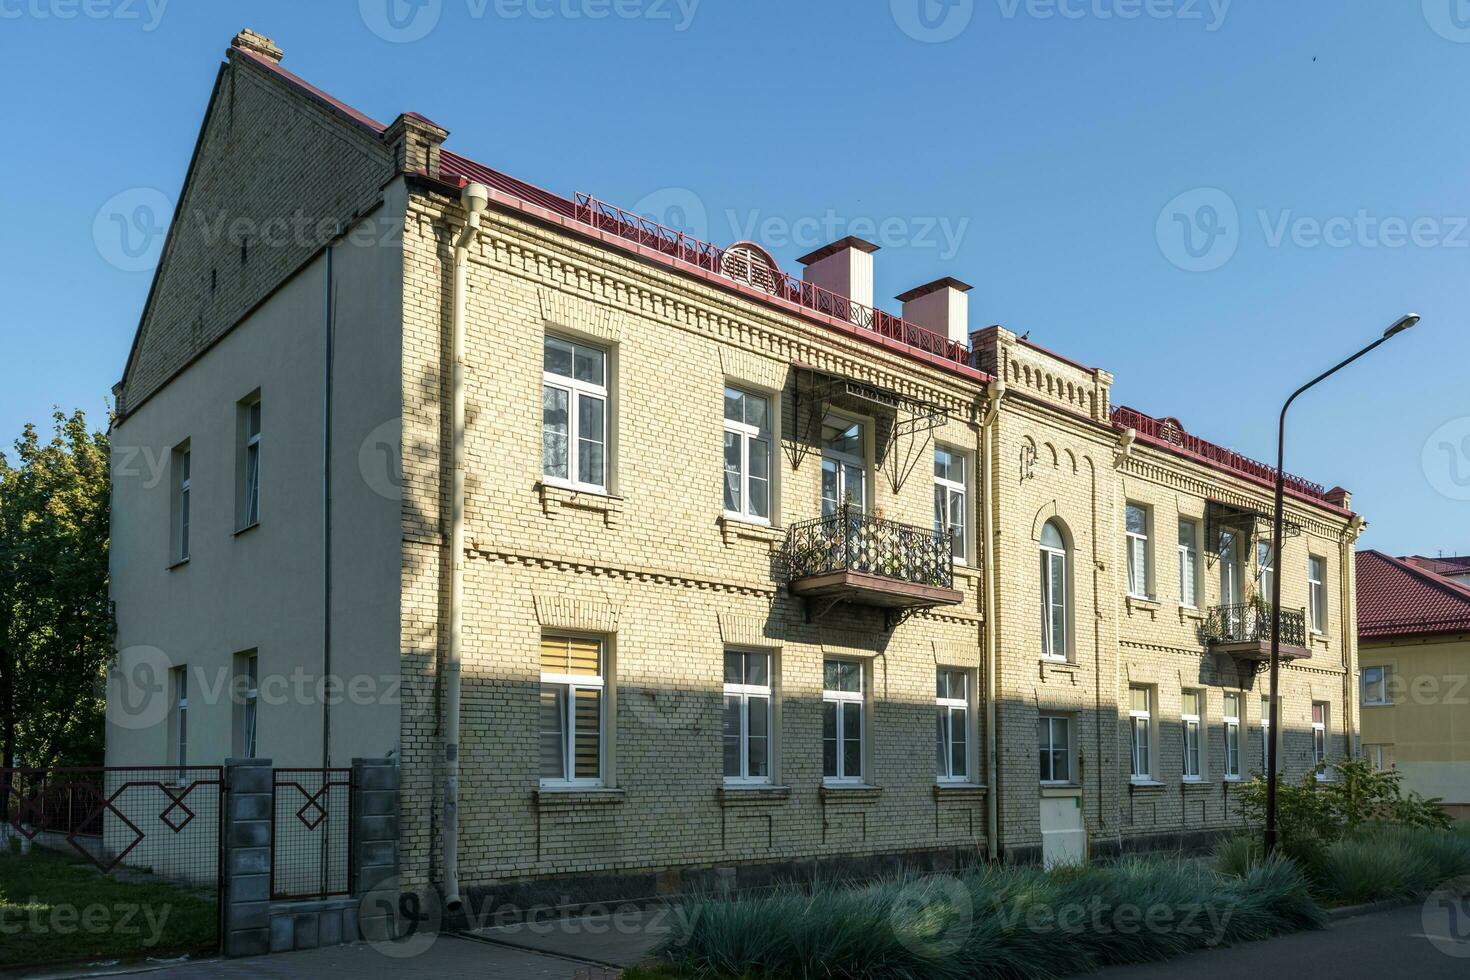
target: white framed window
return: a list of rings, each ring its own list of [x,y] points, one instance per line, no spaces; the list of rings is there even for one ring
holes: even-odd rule
[[[1130,777],[1133,781],[1146,782],[1153,781],[1152,720],[1152,689],[1144,686],[1131,686],[1129,715],[1131,759]]]
[[[1256,556],[1259,597],[1269,605],[1273,602],[1274,590],[1275,563],[1272,559],[1272,551],[1270,541],[1258,541]]]
[[[192,457],[190,445],[186,443],[172,450],[172,478],[171,564],[186,561],[190,558],[191,500],[191,481]]]
[[[1198,525],[1192,520],[1180,519],[1178,525],[1178,560],[1179,592],[1181,605],[1191,608],[1198,608]]]
[[[939,667],[936,672],[936,701],[937,717],[936,740],[936,779],[941,782],[965,782],[969,780],[971,769],[971,741],[969,737],[969,676],[968,671]]]
[[[1236,693],[1225,693],[1224,698],[1223,714],[1225,761],[1225,779],[1236,780],[1241,777],[1240,734],[1241,730],[1240,713],[1240,695]]]
[[[1040,765],[1040,783],[1045,784],[1064,784],[1073,782],[1072,767],[1072,719],[1067,715],[1043,715],[1039,717],[1038,730]]]
[[[823,661],[823,778],[828,783],[861,783],[864,771],[865,739],[865,718],[864,667],[856,661],[828,660]]]
[[[1130,595],[1142,598],[1149,598],[1150,569],[1149,564],[1149,513],[1146,507],[1128,502],[1126,506],[1126,546],[1127,588]]]
[[[1389,667],[1385,666],[1362,667],[1362,684],[1361,704],[1365,706],[1383,706],[1391,704],[1389,688]]]
[[[605,493],[607,484],[608,400],[607,375],[607,353],[602,349],[548,335],[544,339],[543,362],[543,475],[546,480],[579,489]]]
[[[1243,602],[1242,592],[1240,547],[1237,533],[1229,530],[1220,530],[1217,545],[1217,552],[1220,581],[1221,606],[1237,606]]]
[[[188,765],[188,714],[189,708],[187,674],[187,666],[181,665],[171,669],[171,691],[173,699],[173,743],[172,748],[173,760],[178,769],[177,778],[182,782],[186,777],[185,769]]]
[[[967,457],[959,451],[936,444],[934,464],[934,526],[936,533],[948,530],[952,535],[952,553],[954,561],[962,564],[966,562],[968,553],[967,478]]]
[[[1327,702],[1312,702],[1311,707],[1312,729],[1312,761],[1314,768],[1325,765],[1327,754],[1327,725],[1329,708]],[[1325,778],[1326,773],[1318,771],[1318,778]]]
[[[1312,555],[1308,559],[1309,604],[1308,611],[1310,628],[1313,633],[1322,634],[1326,632],[1327,622],[1326,563],[1323,557]]]
[[[238,758],[255,758],[257,754],[258,676],[258,654],[251,652],[235,656],[236,684],[233,753]]]
[[[763,784],[771,782],[773,715],[771,677],[771,657],[770,653],[729,650],[724,653],[723,720],[722,746],[724,779],[727,784]]]
[[[602,786],[605,733],[605,646],[601,639],[561,635],[546,635],[541,640],[539,731],[540,783],[546,787]]]
[[[1201,723],[1204,706],[1204,695],[1200,690],[1181,692],[1181,723],[1183,739],[1183,779],[1189,781],[1200,781],[1203,776],[1203,764],[1201,742]]]
[[[238,493],[237,530],[243,530],[258,524],[260,519],[260,479],[262,412],[260,396],[256,393],[239,404],[240,470],[240,481]]]
[[[1049,521],[1043,526],[1040,542],[1040,575],[1042,634],[1042,658],[1064,662],[1069,658],[1068,583],[1067,550],[1061,532],[1054,522]]]
[[[1393,746],[1389,744],[1376,744],[1364,743],[1362,747],[1363,756],[1375,769],[1386,770],[1394,767],[1392,751]]]
[[[863,423],[832,414],[823,421],[821,432],[822,466],[821,477],[821,500],[823,517],[836,514],[845,504],[859,511],[866,511],[866,449],[865,432]]]
[[[727,386],[724,390],[724,457],[723,506],[726,515],[769,524],[771,513],[772,422],[769,401],[766,397]]]

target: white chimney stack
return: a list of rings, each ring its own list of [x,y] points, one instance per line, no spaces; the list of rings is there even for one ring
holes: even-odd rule
[[[880,247],[852,235],[820,248],[798,259],[804,267],[803,281],[846,297],[863,306],[872,308],[874,299],[873,253]]]
[[[973,287],[952,277],[945,277],[917,287],[895,297],[903,303],[902,314],[903,319],[936,332],[961,345],[968,345],[968,291]]]

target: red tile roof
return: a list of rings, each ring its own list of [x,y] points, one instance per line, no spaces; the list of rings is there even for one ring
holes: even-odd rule
[[[1470,632],[1470,588],[1448,579],[1413,563],[1371,549],[1356,554],[1358,621],[1359,638],[1366,639],[1462,632]]]

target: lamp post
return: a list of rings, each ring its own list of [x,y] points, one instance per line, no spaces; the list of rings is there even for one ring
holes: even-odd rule
[[[1272,617],[1269,671],[1269,719],[1267,761],[1267,793],[1264,838],[1264,852],[1268,857],[1274,852],[1276,841],[1278,743],[1280,739],[1278,695],[1281,613],[1281,572],[1279,559],[1282,543],[1285,472],[1284,467],[1284,438],[1287,412],[1296,398],[1325,379],[1369,353],[1398,334],[1416,325],[1421,318],[1416,314],[1408,314],[1396,321],[1376,340],[1300,387],[1287,399],[1281,410],[1278,433],[1278,449],[1274,489],[1274,503],[1270,559],[1273,572],[1272,579],[1271,612]]]

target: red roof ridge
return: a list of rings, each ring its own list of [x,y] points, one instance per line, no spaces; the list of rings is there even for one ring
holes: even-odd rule
[[[322,103],[346,116],[350,120],[380,136],[386,131],[387,126],[339,100],[291,72],[283,68],[277,63],[251,50],[238,46],[231,46],[229,50],[231,54],[246,59],[259,68],[276,74]]]

